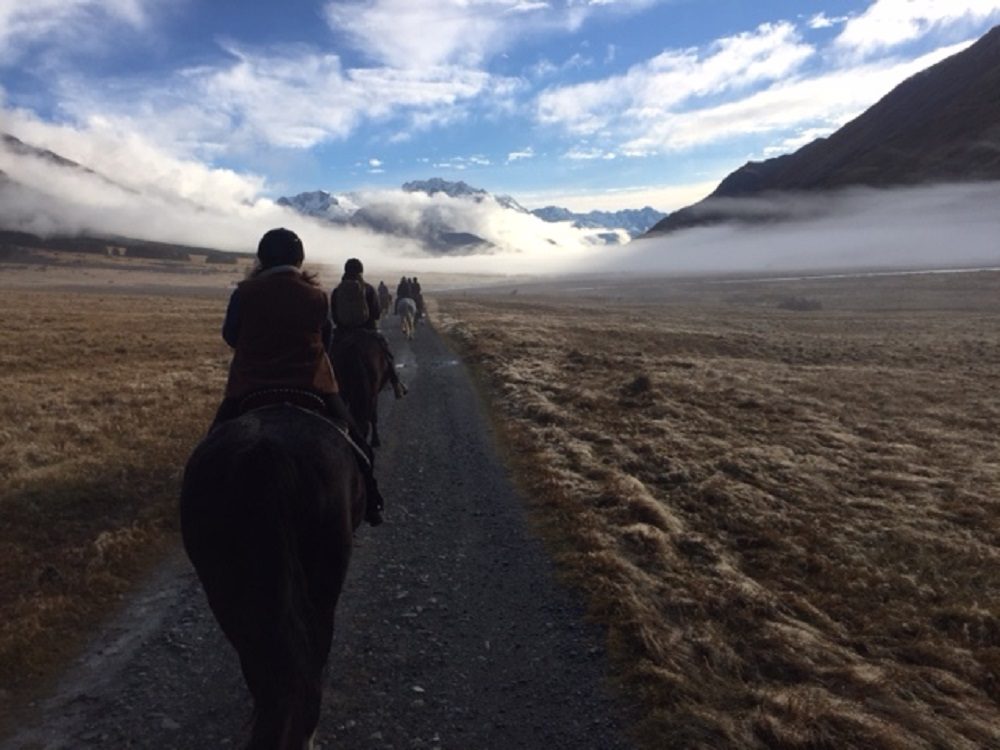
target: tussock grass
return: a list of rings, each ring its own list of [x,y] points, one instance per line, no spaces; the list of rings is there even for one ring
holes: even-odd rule
[[[172,297],[5,289],[0,302],[5,331],[0,353],[0,560],[0,653],[0,705],[16,703],[26,691],[72,654],[95,621],[109,612],[141,571],[177,541],[176,499],[183,462],[211,418],[223,386],[229,355],[218,334],[224,298]]]
[[[639,736],[649,748],[1000,748],[1000,274],[977,274],[976,278],[806,282],[763,295],[755,286],[670,290],[662,303],[631,305],[604,299],[587,306],[553,296],[443,296],[437,316],[485,378],[541,527],[569,578],[588,594],[592,615],[608,625],[611,650],[626,690],[647,708]],[[772,303],[791,294],[821,301],[821,309],[789,312]]]

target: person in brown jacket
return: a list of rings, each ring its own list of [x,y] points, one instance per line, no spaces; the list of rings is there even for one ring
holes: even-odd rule
[[[264,392],[279,391],[294,403],[321,400],[329,417],[347,424],[352,439],[362,448],[368,459],[359,463],[365,476],[367,497],[366,520],[373,525],[381,524],[383,504],[373,472],[374,454],[339,396],[337,383],[327,352],[332,330],[328,298],[313,275],[303,271],[304,250],[300,238],[289,229],[279,228],[266,232],[258,245],[258,262],[248,278],[237,286],[230,297],[222,332],[223,338],[234,350],[223,401],[212,425],[240,415]]]

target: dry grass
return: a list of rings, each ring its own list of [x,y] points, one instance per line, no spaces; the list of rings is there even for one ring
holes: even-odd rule
[[[1000,748],[1000,273],[943,278],[925,277],[733,286],[694,284],[630,290],[589,290],[594,300],[583,305],[556,289],[546,296],[452,296],[439,299],[442,322],[485,378],[544,531],[571,579],[588,593],[593,614],[608,625],[613,656],[628,692],[641,698],[648,714],[639,734],[649,748]],[[781,309],[789,297],[816,301],[797,310]],[[615,302],[616,295],[645,299],[649,304]]]
[[[7,289],[0,295],[4,332],[0,361],[0,557],[0,682],[5,688],[0,704],[14,702],[73,653],[90,626],[110,610],[143,568],[161,556],[167,544],[176,544],[176,499],[181,467],[210,419],[222,390],[229,354],[218,333],[225,302],[224,289],[211,297],[159,296]]]

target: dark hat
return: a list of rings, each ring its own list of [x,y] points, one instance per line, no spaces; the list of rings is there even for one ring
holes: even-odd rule
[[[293,231],[283,228],[276,228],[265,233],[258,244],[257,256],[262,267],[267,268],[282,265],[301,265],[304,259],[304,248],[300,239]]]
[[[346,274],[355,275],[359,275],[363,273],[363,264],[358,258],[352,258],[345,261],[344,271]]]

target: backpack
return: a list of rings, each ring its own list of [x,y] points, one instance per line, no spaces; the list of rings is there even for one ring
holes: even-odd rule
[[[364,282],[359,279],[344,279],[338,287],[336,298],[336,314],[338,325],[351,328],[363,326],[369,320],[370,314],[366,298],[366,291]]]

